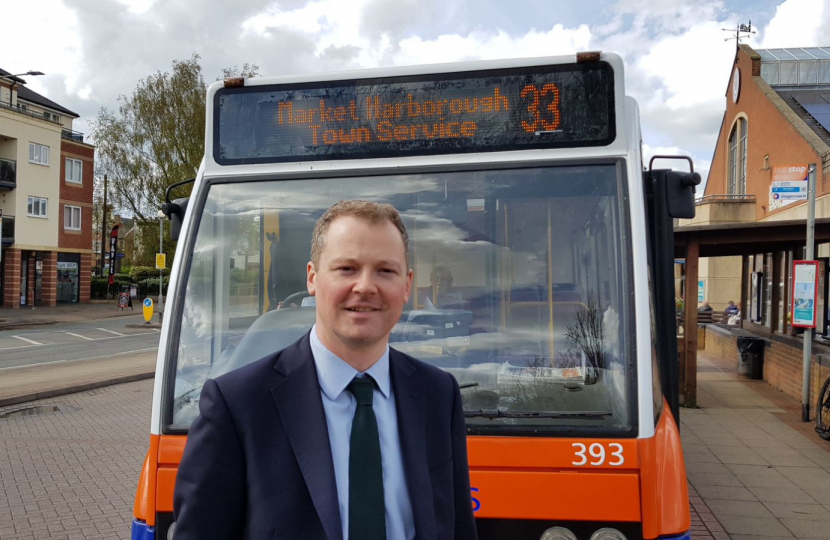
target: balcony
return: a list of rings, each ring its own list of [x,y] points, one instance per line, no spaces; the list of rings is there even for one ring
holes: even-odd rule
[[[0,191],[13,190],[16,188],[16,161],[0,158]]]
[[[34,112],[29,110],[26,105],[20,104],[14,105],[0,101],[0,109],[6,110],[25,115],[34,118],[52,123],[57,125],[61,125],[61,122],[51,117],[45,117],[43,113]]]
[[[61,133],[61,138],[75,142],[84,143],[84,134],[76,131],[64,128]]]
[[[714,194],[701,197],[696,200],[696,214],[694,218],[677,220],[676,226],[703,225],[721,223],[752,222],[756,220],[756,208],[757,202],[754,194]]]

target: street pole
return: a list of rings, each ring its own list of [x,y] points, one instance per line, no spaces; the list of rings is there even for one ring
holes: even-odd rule
[[[101,244],[100,248],[101,262],[101,276],[103,279],[104,275],[105,248],[104,239],[106,236],[106,217],[107,195],[107,174],[104,174],[104,189],[102,213],[101,234]]]
[[[806,238],[806,260],[810,261],[814,260],[814,243],[816,184],[816,164],[813,163],[808,165],[808,212]],[[806,328],[803,337],[803,368],[802,391],[802,419],[805,423],[810,421],[810,394],[809,390],[813,328]],[[813,309],[818,309],[814,299]],[[817,274],[814,279],[820,279]]]
[[[158,303],[159,317],[161,321],[163,315],[162,315],[164,308],[163,285],[163,270],[161,267],[159,270],[160,274],[159,289],[159,301]],[[160,236],[160,246],[159,253],[163,253],[163,216],[159,216]]]

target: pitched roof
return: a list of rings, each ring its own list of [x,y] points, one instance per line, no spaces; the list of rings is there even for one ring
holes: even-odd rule
[[[826,120],[826,106],[812,107],[814,103],[830,103],[830,47],[819,47],[776,49],[752,49],[745,47],[760,56],[760,76],[800,120],[826,145],[830,145],[830,126]]]
[[[0,69],[0,75],[10,79],[18,83],[18,98],[32,103],[58,111],[64,114],[78,118],[80,115],[31,90],[25,86],[25,81],[19,77],[10,76],[11,74],[4,70]]]

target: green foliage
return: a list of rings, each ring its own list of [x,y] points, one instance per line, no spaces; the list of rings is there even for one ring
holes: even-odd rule
[[[207,88],[200,63],[200,56],[194,53],[188,60],[173,60],[171,72],[158,72],[140,80],[131,96],[120,96],[118,111],[102,108],[92,122],[92,133],[96,146],[96,171],[99,176],[107,173],[109,180],[110,201],[133,216],[143,225],[156,220],[156,214],[163,201],[166,188],[173,183],[195,176],[204,152],[205,101]],[[256,76],[259,66],[244,64],[241,70],[237,67],[224,69],[223,76]],[[178,197],[187,195],[189,186],[177,192]]]
[[[157,284],[160,271],[154,267],[148,266],[133,266],[130,274],[131,278],[135,283],[147,279],[151,279],[155,278]],[[169,275],[169,270],[167,269],[161,271],[164,276]]]

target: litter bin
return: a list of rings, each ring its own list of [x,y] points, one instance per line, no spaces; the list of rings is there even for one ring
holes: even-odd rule
[[[763,379],[763,368],[765,340],[762,338],[745,336],[737,338],[737,346],[739,353],[738,374],[751,379]]]

